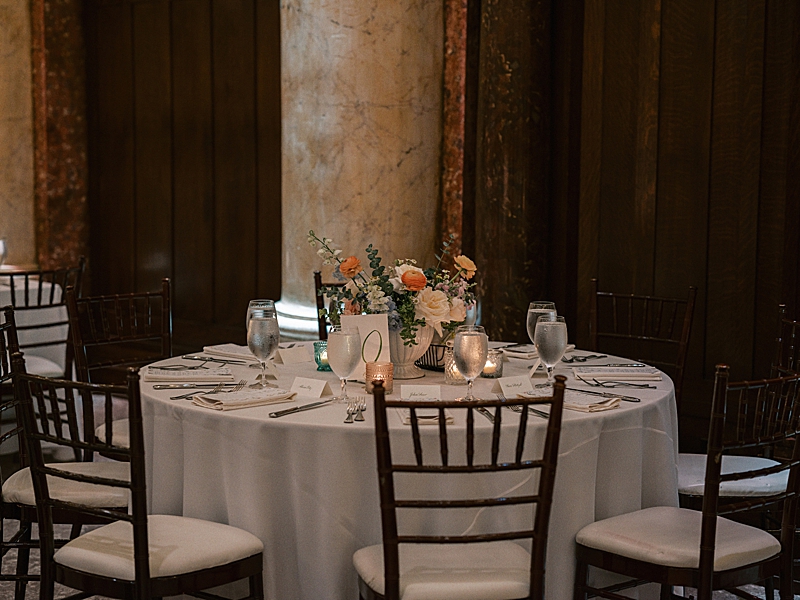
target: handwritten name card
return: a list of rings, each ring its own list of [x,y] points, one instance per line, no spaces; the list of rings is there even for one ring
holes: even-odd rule
[[[401,385],[401,397],[405,400],[415,400],[424,401],[441,399],[441,386],[437,385]]]
[[[295,393],[300,396],[318,398],[324,395],[330,395],[333,393],[328,382],[324,380],[300,377],[296,377],[293,383],[290,391]]]

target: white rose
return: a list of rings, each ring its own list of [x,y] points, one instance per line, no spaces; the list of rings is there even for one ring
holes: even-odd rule
[[[451,306],[449,318],[450,321],[460,322],[466,320],[466,308],[464,303],[461,298],[453,298],[451,301]]]
[[[439,290],[434,290],[430,287],[426,287],[418,293],[416,301],[415,316],[418,319],[424,318],[427,325],[432,325],[438,334],[442,335],[441,323],[446,322],[450,320],[450,305],[447,297],[445,293]]]
[[[409,271],[416,272],[424,276],[423,270],[415,266],[408,264],[403,264],[395,267],[395,277],[389,279],[395,292],[401,291],[405,289],[402,279],[403,274]]]

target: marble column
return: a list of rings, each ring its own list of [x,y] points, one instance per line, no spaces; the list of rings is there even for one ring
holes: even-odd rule
[[[281,0],[282,99],[283,123],[282,137],[282,225],[283,241],[282,296],[278,309],[282,332],[295,335],[316,330],[312,272],[322,264],[307,242],[308,229],[335,240],[345,255],[356,254],[366,263],[365,249],[370,243],[379,249],[385,263],[398,258],[416,258],[423,266],[431,263],[438,244],[436,229],[439,206],[443,41],[442,0]]]

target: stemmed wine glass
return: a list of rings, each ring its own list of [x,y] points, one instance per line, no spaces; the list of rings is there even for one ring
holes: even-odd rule
[[[533,341],[540,359],[547,369],[547,383],[552,386],[554,380],[553,373],[555,365],[559,363],[566,349],[567,343],[567,327],[563,316],[549,315],[542,315],[537,321],[534,334]]]
[[[261,381],[250,385],[249,388],[262,389],[272,386],[266,381],[266,369],[267,361],[274,355],[278,348],[280,340],[280,333],[274,304],[272,309],[264,308],[248,308],[247,335],[248,348],[259,361],[261,368]]]
[[[346,403],[348,399],[346,391],[346,380],[352,373],[361,360],[361,337],[358,329],[354,327],[344,327],[340,325],[334,325],[328,335],[328,342],[327,349],[329,366],[341,381],[341,395],[335,399],[341,403]]]
[[[485,366],[488,352],[488,338],[482,326],[466,325],[457,328],[455,332],[453,355],[456,366],[468,383],[467,394],[459,400],[466,401],[476,400],[472,392],[473,381],[478,377]]]
[[[550,315],[554,316],[557,314],[555,304],[549,301],[534,301],[529,304],[526,326],[529,337],[532,343],[534,342],[534,337],[536,325],[537,322],[542,315]]]
[[[249,301],[246,317],[246,330],[254,311],[259,310],[264,310],[275,314],[275,308],[274,301],[270,299],[255,299]],[[261,368],[260,363],[252,363],[248,365],[251,368]]]

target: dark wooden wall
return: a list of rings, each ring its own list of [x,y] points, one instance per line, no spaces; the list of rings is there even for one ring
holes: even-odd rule
[[[156,289],[162,276],[172,277],[176,342],[190,346],[217,341],[244,341],[244,316],[248,300],[257,297],[279,298],[281,277],[280,46],[279,4],[269,0],[89,0],[85,5],[87,54],[92,294]]]

